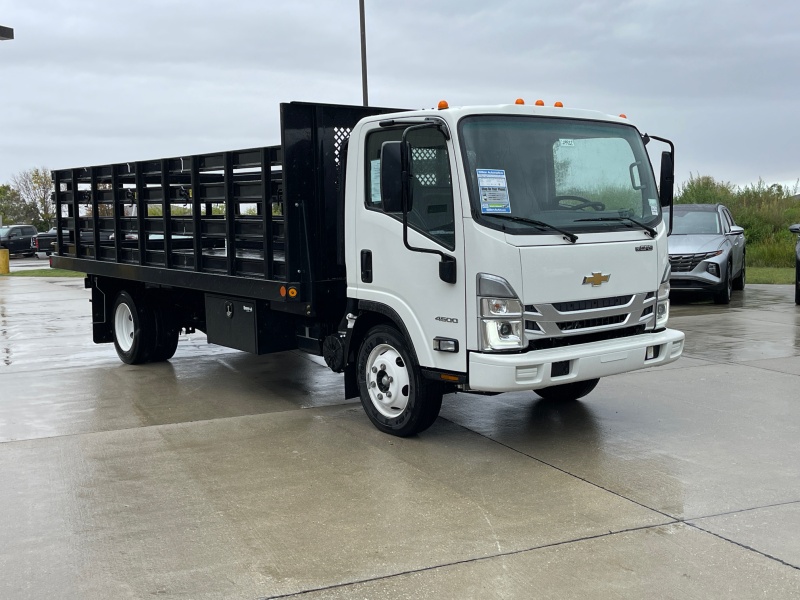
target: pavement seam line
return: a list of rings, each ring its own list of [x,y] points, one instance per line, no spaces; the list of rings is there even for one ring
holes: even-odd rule
[[[737,510],[699,517],[693,517],[688,520],[677,517],[627,497],[620,493],[606,488],[596,483],[547,462],[485,435],[467,428],[459,424],[455,424],[485,439],[515,452],[597,488],[641,507],[671,519],[673,522],[655,526],[675,524],[682,524],[710,534],[730,543],[800,571],[800,567],[793,565],[773,556],[705,529],[690,521],[705,519],[768,508],[800,503],[800,501],[790,501],[768,505]]]
[[[757,554],[766,558],[777,562],[792,569],[800,571],[800,566],[794,565],[774,556],[737,541],[733,540],[722,535],[699,526],[699,525],[689,522],[683,522],[687,526],[703,532],[724,541],[746,550]]]
[[[537,546],[466,559],[398,572],[386,575],[357,580],[282,594],[269,596],[260,596],[256,600],[275,600],[296,597],[312,593],[321,592],[362,584],[369,583],[446,568],[459,565],[470,564],[501,558],[513,556],[535,551],[614,536],[622,534],[658,528],[679,523],[678,522],[665,523],[628,528],[615,531],[544,544]]]

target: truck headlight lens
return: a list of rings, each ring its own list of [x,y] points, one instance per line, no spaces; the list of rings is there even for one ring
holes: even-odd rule
[[[522,312],[522,307],[520,301],[516,299],[498,298],[481,298],[481,316],[485,317],[506,316],[521,316]]]
[[[498,276],[482,273],[478,274],[477,286],[479,305],[479,329],[480,349],[484,351],[495,351],[522,350],[525,346],[523,319],[523,306],[510,284],[504,279]]]
[[[522,320],[482,319],[482,349],[487,350],[518,350],[523,347],[522,338]]]
[[[666,327],[669,315],[669,303],[670,285],[671,265],[668,263],[662,278],[662,280],[658,290],[656,312],[656,328]]]

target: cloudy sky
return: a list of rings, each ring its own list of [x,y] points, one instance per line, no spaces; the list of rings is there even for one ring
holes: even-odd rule
[[[370,105],[431,108],[442,98],[454,105],[510,103],[519,97],[627,115],[642,131],[670,138],[676,143],[677,182],[698,174],[736,183],[797,181],[800,173],[800,4],[797,0],[748,1],[732,0],[608,0],[576,1],[366,0],[366,15]],[[358,0],[0,0],[0,25],[14,28],[15,40],[0,42],[0,184],[19,171],[36,166],[61,168],[279,144],[279,102],[298,100],[359,105],[362,101]]]

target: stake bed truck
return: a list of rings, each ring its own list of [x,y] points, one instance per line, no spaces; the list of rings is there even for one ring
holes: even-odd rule
[[[405,437],[427,429],[438,417],[443,394],[455,390],[487,394],[530,389],[546,399],[571,401],[590,392],[602,377],[669,363],[681,356],[684,334],[666,327],[669,314],[668,228],[661,211],[672,204],[674,146],[667,140],[640,133],[627,119],[589,111],[517,103],[512,105],[407,111],[381,108],[301,103],[282,104],[280,146],[53,171],[58,239],[51,266],[84,272],[91,294],[94,342],[113,342],[121,361],[132,364],[169,360],[175,353],[180,332],[205,331],[209,342],[259,354],[298,349],[322,356],[333,371],[343,373],[345,398],[358,397],[373,424],[384,432]],[[654,139],[670,145],[661,155],[660,195],[645,145]]]

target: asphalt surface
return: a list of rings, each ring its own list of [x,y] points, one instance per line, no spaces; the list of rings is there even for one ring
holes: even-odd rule
[[[476,598],[619,599],[800,598],[800,314],[790,286],[749,286],[726,308],[692,297],[673,304],[671,326],[687,332],[685,356],[671,366],[606,378],[588,398],[566,406],[545,402],[531,392],[487,397],[456,393],[445,397],[441,417],[428,432],[411,439],[392,438],[373,429],[358,403],[343,401],[343,382],[316,358],[297,352],[258,357],[206,344],[203,335],[182,336],[177,355],[168,363],[133,367],[119,363],[112,345],[93,345],[87,293],[81,279],[0,277],[0,599],[217,598]],[[11,259],[11,271],[47,264],[35,259]]]

